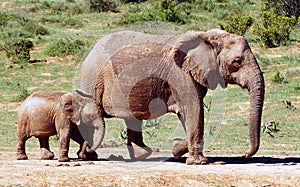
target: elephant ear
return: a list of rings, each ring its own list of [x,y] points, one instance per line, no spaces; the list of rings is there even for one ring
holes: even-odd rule
[[[217,61],[214,54],[213,48],[210,43],[208,43],[198,36],[202,34],[199,32],[189,32],[184,34],[179,38],[172,49],[172,55],[177,65],[182,68],[185,72],[190,73],[194,80],[203,86],[211,89],[215,89],[219,83],[220,75]]]
[[[219,84],[224,88],[228,87],[227,86],[227,84],[224,79],[222,75],[225,75],[223,71],[225,70],[223,69],[227,69],[226,64],[222,64],[220,58],[220,54],[222,50],[222,49],[228,47],[224,44],[228,43],[226,44],[230,45],[230,41],[229,43],[228,41],[232,36],[233,35],[225,31],[218,29],[213,29],[206,32],[203,32],[199,33],[198,37],[203,41],[209,45],[211,45],[215,55],[215,58],[220,69],[219,72],[220,77],[219,78]]]
[[[69,93],[65,93],[61,98],[60,102],[60,106],[63,112],[70,121],[78,125],[80,124],[80,118],[81,110],[82,108],[80,103],[82,103],[81,99],[80,97],[76,97],[75,94]]]
[[[222,48],[224,48],[224,39],[230,35],[231,34],[227,32],[219,29],[213,29],[206,32],[203,32],[199,33],[198,37],[203,41],[208,44],[210,44],[213,48],[214,51],[217,57],[220,52],[221,52]]]

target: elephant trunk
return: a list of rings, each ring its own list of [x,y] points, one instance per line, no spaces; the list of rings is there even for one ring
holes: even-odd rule
[[[89,148],[87,147],[86,151],[89,153],[95,152],[95,151],[101,144],[104,138],[105,132],[105,125],[104,120],[101,120],[100,125],[95,128],[98,130],[98,138],[92,147],[93,148]]]
[[[250,140],[251,146],[249,150],[246,153],[245,157],[248,158],[252,157],[258,151],[260,142],[260,134],[261,120],[263,107],[265,90],[264,79],[261,70],[257,67],[252,71],[254,76],[250,76],[251,78],[247,87],[250,95]]]

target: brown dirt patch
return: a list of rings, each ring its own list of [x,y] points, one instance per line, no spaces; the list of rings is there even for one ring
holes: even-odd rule
[[[163,151],[156,153],[145,161],[132,162],[127,158],[126,148],[124,146],[115,148],[104,148],[98,150],[98,154],[103,158],[110,158],[110,162],[103,159],[99,161],[83,161],[75,159],[67,163],[60,163],[56,160],[39,160],[39,152],[29,152],[29,160],[21,161],[15,159],[15,153],[8,152],[0,154],[0,186],[85,186],[297,186],[300,182],[300,161],[299,157],[280,158],[270,157],[256,157],[250,160],[226,157],[209,157],[211,164],[202,166],[189,166],[184,164],[184,158],[176,161],[169,158],[171,154],[167,151]],[[116,157],[110,154],[113,149],[118,149],[122,156]],[[69,156],[76,158],[75,154]],[[73,148],[71,152],[77,152]]]

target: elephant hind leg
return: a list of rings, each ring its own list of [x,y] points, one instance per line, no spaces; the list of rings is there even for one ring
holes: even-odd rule
[[[152,153],[152,149],[144,144],[143,140],[142,131],[142,122],[141,120],[137,120],[133,119],[135,120],[125,120],[126,125],[127,127],[127,131],[128,139],[127,146],[129,153],[131,159],[144,159],[151,155]]]
[[[49,142],[49,137],[40,137],[38,138],[40,143],[41,157],[42,160],[52,160],[54,157],[54,153],[50,151]]]
[[[26,141],[30,138],[28,137],[21,137],[23,138],[19,138],[18,142],[17,151],[17,160],[27,160],[28,158],[26,154],[25,147]]]

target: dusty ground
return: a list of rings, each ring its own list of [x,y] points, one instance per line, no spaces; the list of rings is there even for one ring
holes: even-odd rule
[[[128,159],[127,148],[124,146],[113,148],[105,148],[98,150],[100,161],[83,161],[75,159],[67,163],[60,163],[56,160],[39,160],[39,152],[28,152],[29,160],[19,161],[15,159],[15,153],[10,152],[0,153],[0,186],[298,186],[300,183],[300,156],[284,158],[264,157],[256,156],[255,158],[246,160],[235,157],[208,157],[211,164],[202,166],[188,166],[183,163],[185,159],[175,160],[170,157],[170,152],[161,150],[155,153],[146,161],[132,162]],[[70,157],[76,158],[76,150],[72,148]],[[58,149],[53,151],[58,154]]]

